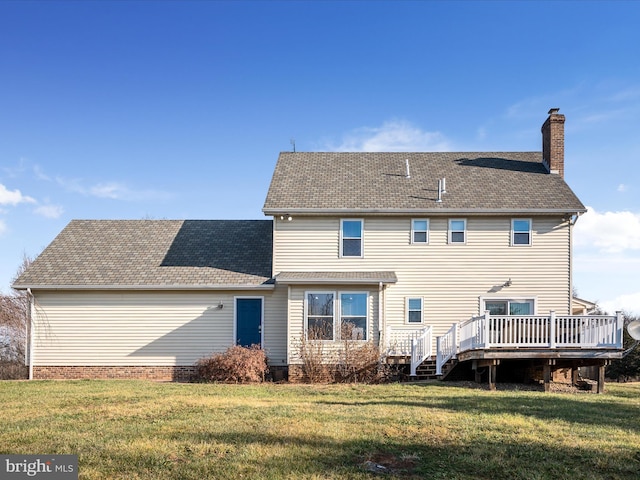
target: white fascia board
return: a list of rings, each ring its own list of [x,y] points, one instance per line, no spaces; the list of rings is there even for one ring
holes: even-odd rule
[[[272,290],[276,287],[274,283],[269,284],[251,285],[242,284],[238,285],[140,285],[34,285],[13,285],[12,288],[19,290],[24,290],[28,288],[35,290],[129,290],[148,291],[161,290],[168,291],[172,290],[189,291],[222,290]]]
[[[321,284],[344,285],[350,284],[359,285],[377,285],[381,283],[384,284],[392,284],[397,283],[397,280],[389,279],[332,279],[325,278],[325,279],[310,278],[306,279],[302,278],[303,279],[281,280],[276,280],[276,282],[285,285],[308,285],[315,284],[313,285]]]
[[[315,216],[366,215],[375,215],[396,216],[419,215],[441,216],[452,215],[478,216],[495,215],[522,215],[526,214],[531,215],[549,215],[572,214],[581,214],[587,212],[586,208],[578,209],[470,209],[437,208],[433,209],[404,209],[400,210],[396,209],[287,209],[287,214],[293,216],[295,221],[295,215]],[[263,212],[267,215],[277,216],[282,214],[283,210],[264,209]]]

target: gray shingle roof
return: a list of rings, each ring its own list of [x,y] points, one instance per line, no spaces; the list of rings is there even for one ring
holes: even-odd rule
[[[542,163],[540,152],[519,152],[499,153],[493,152],[377,153],[284,152],[279,156],[263,210],[268,215],[303,213],[386,213],[395,214],[423,212],[432,214],[457,212],[474,213],[526,212],[531,213],[573,213],[585,211],[585,207],[559,175],[550,173]],[[437,203],[438,179],[446,178],[446,190],[441,203]],[[405,162],[408,158],[410,167],[410,178],[406,178]]]
[[[94,287],[123,288],[134,286],[138,288],[222,288],[226,286],[249,287],[269,285],[272,272],[272,220],[73,220],[67,226],[17,280],[14,286],[23,288],[53,287],[90,288]]]

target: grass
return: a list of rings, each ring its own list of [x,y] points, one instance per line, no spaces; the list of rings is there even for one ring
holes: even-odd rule
[[[606,394],[560,394],[525,391],[490,391],[452,386],[442,383],[374,385],[225,385],[158,383],[135,381],[41,381],[33,382],[0,382],[0,454],[79,454],[80,479],[355,479],[380,478],[477,479],[636,479],[640,477],[640,384],[608,384]]]

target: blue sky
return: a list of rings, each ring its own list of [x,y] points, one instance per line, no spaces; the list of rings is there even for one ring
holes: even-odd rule
[[[620,307],[640,314],[640,28],[639,2],[168,2],[57,2],[1,1],[0,6],[0,289],[6,292],[23,254],[36,255],[74,218],[236,219],[263,218],[261,210],[278,152],[290,150],[293,137],[297,150],[464,151],[528,151],[541,149],[540,127],[550,107],[559,107],[566,116],[566,180],[591,211],[581,217],[575,229],[574,283],[580,297],[598,301],[610,312]]]

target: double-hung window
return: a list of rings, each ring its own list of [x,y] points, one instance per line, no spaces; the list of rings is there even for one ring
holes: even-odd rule
[[[305,302],[306,332],[307,340],[334,340],[334,292],[310,292],[306,294]]]
[[[524,246],[531,245],[531,237],[532,223],[531,219],[512,219],[511,224],[511,246]]]
[[[428,232],[429,230],[429,219],[412,219],[411,226],[411,244],[428,244],[429,240]]]
[[[359,219],[341,219],[340,238],[340,257],[363,257],[363,220]]]
[[[406,322],[412,324],[416,324],[423,323],[423,299],[420,297],[412,297],[406,299]]]
[[[449,222],[448,240],[449,244],[466,244],[466,229],[467,225],[466,219],[450,219]]]
[[[358,293],[342,292],[340,296],[341,326],[341,340],[367,340],[367,315],[368,295],[365,293]]]

